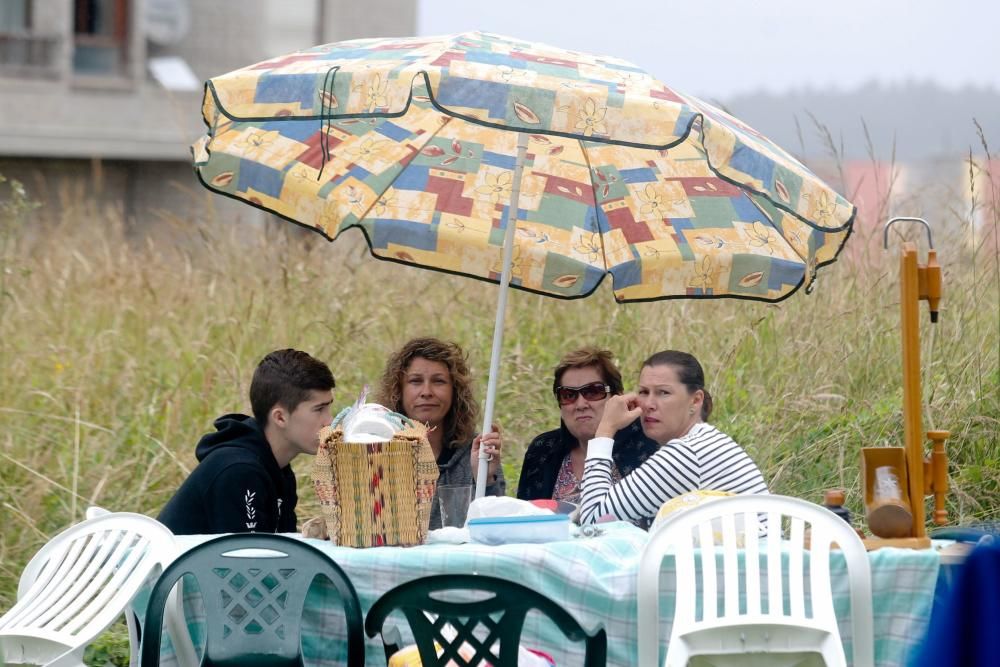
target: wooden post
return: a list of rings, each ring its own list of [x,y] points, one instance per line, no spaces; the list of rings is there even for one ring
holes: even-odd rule
[[[920,373],[919,304],[920,297],[919,278],[916,244],[905,241],[902,248],[900,269],[902,353],[903,367],[903,404],[904,444],[908,474],[908,488],[912,509],[912,537],[921,538],[926,536],[924,501],[923,433],[922,429]]]
[[[946,525],[948,516],[945,507],[945,497],[948,491],[947,462],[947,456],[945,450],[945,441],[950,435],[949,431],[933,430],[927,433],[928,438],[933,442],[931,457],[929,463],[931,492],[934,496],[934,509],[933,520],[936,525]]]

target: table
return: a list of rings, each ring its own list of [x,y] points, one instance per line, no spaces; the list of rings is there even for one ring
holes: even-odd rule
[[[365,614],[381,594],[397,585],[424,575],[447,573],[478,573],[517,581],[557,601],[589,631],[601,624],[608,634],[608,665],[630,667],[637,662],[636,577],[639,557],[648,537],[646,532],[627,523],[603,524],[604,534],[545,544],[488,546],[475,544],[357,549],[336,546],[324,541],[305,539],[335,561],[351,577]],[[922,637],[931,611],[940,560],[938,552],[884,548],[869,554],[872,573],[876,665],[891,667],[903,667]],[[332,587],[321,585],[311,590],[304,619],[303,648],[308,664],[333,667],[344,657],[316,660],[323,639],[346,635],[340,604]],[[525,646],[549,652],[560,666],[582,664],[583,646],[565,641],[551,623],[529,616],[522,641]],[[835,608],[849,657],[851,637],[846,567],[842,559],[834,557],[831,567]],[[197,595],[184,595],[188,625],[196,647],[203,643],[204,619]],[[367,665],[385,665],[381,641],[379,637],[367,643]],[[185,549],[214,536],[189,536],[176,538]],[[175,664],[169,645],[165,644],[162,664]],[[672,586],[663,586],[667,604],[672,605]],[[666,641],[670,619],[664,617],[662,636]],[[399,628],[409,640],[405,624]]]

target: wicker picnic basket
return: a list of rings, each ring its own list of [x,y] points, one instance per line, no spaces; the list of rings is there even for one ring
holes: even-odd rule
[[[415,423],[398,432],[390,442],[363,444],[343,442],[343,430],[339,426],[325,428],[320,434],[320,447],[314,461],[312,477],[331,541],[339,545],[357,547],[390,546],[406,546],[422,544],[426,538],[438,475],[438,469],[423,426]]]

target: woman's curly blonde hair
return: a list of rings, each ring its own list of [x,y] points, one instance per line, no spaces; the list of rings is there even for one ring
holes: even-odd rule
[[[376,401],[389,409],[403,414],[402,389],[407,369],[416,357],[442,363],[448,368],[453,387],[452,405],[445,417],[443,425],[443,442],[446,447],[460,447],[470,442],[475,437],[479,408],[473,393],[472,382],[465,353],[457,344],[430,337],[411,339],[400,349],[390,356],[382,375]]]

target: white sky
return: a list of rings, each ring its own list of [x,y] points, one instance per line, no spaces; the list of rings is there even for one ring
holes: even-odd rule
[[[422,36],[479,30],[630,60],[677,90],[712,99],[724,99],[740,93],[762,90],[777,92],[806,87],[849,90],[875,79],[886,84],[929,80],[951,89],[967,85],[1000,87],[1000,3],[990,0],[601,0],[501,0],[487,3],[481,0],[418,0],[417,32]]]

